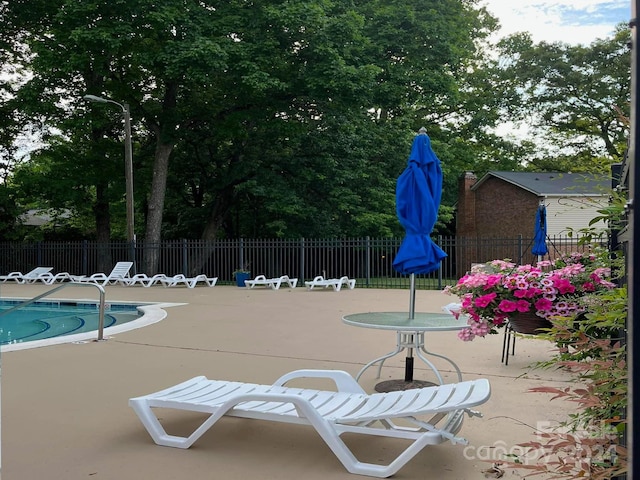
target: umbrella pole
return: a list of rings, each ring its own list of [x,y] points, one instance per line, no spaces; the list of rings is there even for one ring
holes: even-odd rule
[[[409,315],[409,319],[414,319],[415,317],[415,274],[413,273],[411,274],[410,275],[410,300]]]
[[[413,382],[414,365],[413,348],[409,347],[407,350],[407,356],[405,362],[405,382]],[[409,319],[415,319],[415,275],[413,272],[410,276],[410,300],[409,315]],[[413,344],[413,335],[411,335],[411,340]]]

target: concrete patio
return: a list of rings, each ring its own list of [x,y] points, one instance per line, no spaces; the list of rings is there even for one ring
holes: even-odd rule
[[[107,301],[173,302],[186,304],[167,308],[167,318],[153,325],[115,335],[106,341],[57,345],[2,353],[2,472],[4,479],[100,480],[238,479],[329,480],[366,478],[349,474],[312,428],[251,420],[224,418],[188,450],[156,446],[127,403],[129,398],[156,391],[195,376],[269,384],[287,371],[303,368],[342,369],[355,375],[367,361],[394,349],[395,332],[365,329],[342,324],[341,317],[347,313],[408,310],[408,291],[363,289],[307,291],[303,288],[246,289],[229,286],[182,288],[107,287]],[[485,471],[505,453],[519,453],[514,445],[534,439],[533,430],[564,420],[575,406],[539,393],[527,393],[528,388],[539,386],[567,386],[568,376],[563,371],[527,370],[529,364],[550,358],[553,344],[530,339],[518,340],[517,349],[508,366],[501,364],[502,335],[494,335],[466,344],[457,339],[455,331],[426,334],[427,346],[456,360],[466,379],[485,377],[492,383],[492,398],[479,408],[485,418],[467,418],[460,434],[469,440],[469,446],[445,444],[426,448],[392,478],[455,480],[485,479]],[[361,458],[374,462],[387,462],[406,445],[402,440],[349,437],[349,443]],[[440,312],[442,306],[456,300],[437,291],[418,291],[416,311]],[[45,285],[1,285],[2,297],[32,297],[48,289]],[[166,418],[177,433],[190,429],[200,416],[168,412]],[[403,378],[404,354],[386,361],[381,380]],[[98,295],[85,289],[70,287],[55,295],[60,298],[95,299]],[[369,392],[374,390],[376,368],[370,368],[359,383]],[[416,359],[416,379],[433,379],[431,372]],[[449,365],[440,364],[446,380],[453,381],[454,375]],[[525,474],[507,469],[502,479],[521,478]]]

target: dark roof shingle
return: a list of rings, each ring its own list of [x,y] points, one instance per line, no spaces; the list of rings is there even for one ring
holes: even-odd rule
[[[550,172],[520,172],[490,171],[472,186],[473,191],[492,176],[515,185],[537,195],[587,196],[604,196],[611,187],[611,180],[609,176],[602,174],[576,173]]]

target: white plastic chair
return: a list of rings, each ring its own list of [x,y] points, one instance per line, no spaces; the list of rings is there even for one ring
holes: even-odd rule
[[[286,275],[276,278],[271,278],[267,279],[265,275],[259,275],[252,280],[245,280],[245,286],[251,289],[257,286],[263,286],[268,287],[277,291],[283,283],[287,283],[290,288],[295,288],[297,285],[298,279],[296,278],[291,279]]]
[[[465,414],[481,416],[469,409],[487,401],[490,396],[489,380],[482,379],[410,390],[367,394],[348,372],[332,370],[298,370],[282,376],[272,386],[228,381],[209,380],[201,376],[153,394],[130,399],[129,403],[157,445],[187,449],[225,415],[230,416],[313,426],[347,470],[351,473],[383,478],[394,474],[426,446],[446,442],[466,444],[466,440],[458,436]],[[414,441],[388,465],[360,462],[340,437],[346,432],[351,433],[404,439]],[[152,409],[165,408],[205,413],[210,414],[200,426],[187,437],[168,434]],[[328,378],[335,382],[338,391],[324,391],[286,387],[288,381],[302,378]],[[420,415],[431,418],[421,420]],[[396,425],[395,421],[400,421],[402,426]]]
[[[325,289],[329,287],[332,287],[334,291],[340,291],[343,285],[351,289],[355,288],[356,280],[354,279],[349,279],[346,275],[339,278],[326,279],[322,276],[317,276],[311,281],[306,281],[305,284],[308,290],[312,290],[316,287],[321,287]]]
[[[218,277],[208,277],[204,274],[201,274],[194,277],[187,277],[183,274],[179,274],[172,277],[162,278],[159,279],[160,283],[166,287],[172,287],[180,285],[184,285],[190,288],[195,288],[197,284],[201,282],[210,287],[212,287],[216,285]]]
[[[101,273],[96,273],[89,276],[71,276],[70,280],[73,282],[82,283],[94,283],[105,287],[108,284],[115,284],[129,278],[129,272],[133,265],[133,262],[117,262],[113,269],[109,274]]]

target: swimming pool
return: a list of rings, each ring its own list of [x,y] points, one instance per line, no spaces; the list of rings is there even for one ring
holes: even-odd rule
[[[2,352],[62,343],[96,340],[99,320],[99,312],[98,303],[94,301],[62,300],[38,301],[28,306],[9,313],[0,317],[0,344]],[[170,306],[176,304],[154,304],[109,302],[105,305],[104,326],[105,335],[122,332],[154,323],[166,317],[166,313],[161,307]],[[2,299],[0,303],[0,312],[21,303],[23,299]]]

